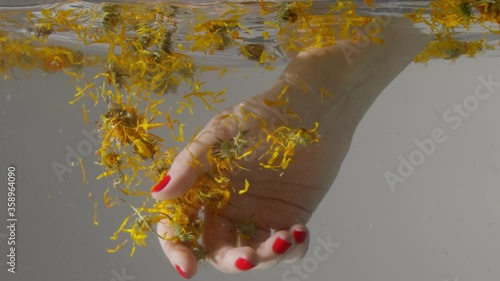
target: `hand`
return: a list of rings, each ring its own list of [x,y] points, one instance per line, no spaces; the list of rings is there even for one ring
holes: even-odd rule
[[[338,172],[349,148],[355,128],[378,95],[411,61],[416,54],[426,45],[428,37],[401,27],[401,23],[393,19],[392,23],[379,35],[387,42],[383,45],[373,44],[347,60],[339,44],[353,44],[349,42],[340,42],[336,46],[299,53],[290,63],[276,83],[267,91],[244,102],[233,106],[211,120],[188,147],[177,156],[168,173],[171,179],[162,190],[153,193],[153,197],[159,200],[175,198],[184,194],[194,183],[200,174],[212,169],[207,160],[207,150],[220,139],[225,140],[231,139],[241,130],[248,130],[246,137],[264,140],[267,134],[260,128],[263,120],[271,130],[284,125],[293,128],[313,129],[315,122],[319,122],[319,142],[302,147],[298,145],[292,162],[283,173],[263,168],[259,164],[259,156],[269,148],[265,143],[258,147],[254,157],[249,156],[247,161],[239,161],[248,171],[239,169],[228,177],[236,190],[243,189],[246,179],[252,184],[245,194],[232,193],[228,206],[216,213],[206,212],[202,237],[207,252],[207,260],[221,272],[233,273],[253,268],[262,269],[272,267],[281,261],[292,262],[299,260],[307,250],[310,233],[305,225],[330,187]],[[160,239],[160,243],[168,258],[181,275],[187,278],[196,275],[197,261],[189,247]],[[286,94],[289,99],[287,106],[303,117],[301,121],[283,113],[283,107],[266,105],[265,100],[275,100],[286,85],[290,85]],[[237,239],[237,227],[250,219],[257,227],[256,235],[251,239]],[[172,233],[167,221],[158,224],[158,234]],[[190,163],[193,157],[203,164],[202,170],[194,168]],[[322,89],[334,95],[321,97]],[[253,112],[258,118],[244,118]],[[377,64],[383,62],[384,69],[380,70]],[[406,48],[402,53],[399,48]],[[235,118],[224,118],[229,115]]]

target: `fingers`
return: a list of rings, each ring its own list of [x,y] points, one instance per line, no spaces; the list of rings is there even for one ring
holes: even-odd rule
[[[288,230],[278,231],[264,242],[256,244],[257,252],[260,262],[257,269],[264,269],[272,267],[281,262],[292,263],[301,259],[307,251],[309,242],[307,228],[303,225],[298,224],[293,226]]]
[[[255,245],[260,262],[257,269],[264,269],[272,267],[279,263],[287,254],[287,252],[293,248],[294,244],[293,238],[290,234],[288,230],[283,230],[275,233],[265,241],[260,243],[256,243]]]
[[[173,243],[169,241],[159,238],[161,246],[164,252],[174,267],[183,278],[189,279],[196,274],[197,270],[197,260],[194,254],[190,248],[186,246],[181,243]],[[169,225],[167,219],[157,224],[157,231],[162,237],[165,232],[167,237],[171,236],[173,232]]]
[[[227,273],[237,273],[249,270],[255,267],[259,263],[259,259],[256,252],[253,248],[247,246],[243,247],[236,247],[232,244],[224,240],[220,240],[213,244],[217,247],[216,255],[215,253],[210,260],[211,264],[217,269],[222,272]]]
[[[211,255],[210,261],[213,266],[219,270],[226,273],[235,273],[253,269],[265,269],[273,267],[281,261],[289,263],[300,260],[305,254],[308,248],[308,231],[304,228],[296,227],[298,230],[292,228],[288,230],[277,231],[266,240],[260,243],[255,243],[251,246],[237,247],[223,238],[214,244],[217,250]]]
[[[233,225],[223,218],[217,220],[216,226],[208,234],[203,236],[206,243],[208,254],[208,259],[215,268],[226,273],[236,273],[252,269],[266,269],[274,266],[281,261],[290,262],[296,261],[303,257],[307,250],[309,241],[307,228],[303,225],[298,224],[293,226],[287,230],[280,230],[271,235],[262,235],[266,232],[260,229],[256,239],[261,238],[263,241],[251,242],[246,245],[242,245],[238,246],[235,242],[237,238],[229,225]],[[207,222],[217,218],[206,217]]]
[[[206,220],[211,226],[203,236],[208,261],[218,270],[225,273],[237,273],[254,269],[264,269],[272,267],[282,261],[289,263],[294,262],[301,259],[307,251],[309,240],[309,233],[305,226],[300,224],[294,225],[287,230],[280,230],[269,236],[266,232],[258,229],[256,239],[262,239],[261,242],[240,243],[245,245],[237,245],[238,238],[235,232],[235,225],[226,219],[213,214],[207,214]],[[195,275],[197,271],[197,260],[192,250],[181,243],[173,243],[160,238],[160,243],[166,255],[173,266],[181,276],[188,279]],[[159,235],[166,233],[168,238],[171,235],[172,231],[166,220],[157,225]]]
[[[258,263],[258,257],[256,252],[253,248],[246,246],[237,247],[238,241],[236,230],[236,224],[222,216],[210,212],[205,215],[205,230],[203,234],[203,241],[207,255],[207,260],[217,269],[222,272],[229,273],[236,273],[249,270],[255,267]],[[259,233],[259,235],[265,235],[265,233]]]
[[[308,249],[309,243],[309,233],[307,228],[303,225],[295,225],[290,228],[291,235],[293,236],[294,246],[287,252],[286,257],[284,257],[282,261],[288,263],[293,263],[303,258]]]

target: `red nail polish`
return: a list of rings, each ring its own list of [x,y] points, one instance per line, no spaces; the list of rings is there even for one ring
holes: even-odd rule
[[[303,243],[307,236],[307,232],[299,230],[294,230],[293,235],[296,243]]]
[[[273,251],[277,254],[282,254],[286,252],[292,244],[290,243],[289,243],[283,239],[278,237],[274,243],[273,246]]]
[[[247,260],[243,258],[238,258],[235,263],[235,265],[238,269],[243,270],[243,271],[248,270],[254,267],[255,267],[255,265],[251,263]]]
[[[180,275],[184,278],[186,279],[190,279],[191,277],[189,276],[183,271],[182,270],[178,265],[175,265],[175,267],[177,270],[179,274]]]
[[[152,189],[152,192],[158,192],[162,190],[162,189],[166,187],[166,186],[169,182],[171,178],[170,175],[166,175],[163,179],[158,182]]]

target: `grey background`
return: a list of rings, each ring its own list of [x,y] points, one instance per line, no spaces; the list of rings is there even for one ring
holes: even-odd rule
[[[308,225],[311,231],[311,245],[307,254],[308,264],[299,261],[295,266],[311,269],[315,249],[320,245],[316,239],[330,240],[341,245],[324,261],[317,261],[318,267],[301,280],[438,280],[497,280],[500,273],[500,198],[498,165],[500,161],[499,88],[455,131],[441,118],[442,113],[474,93],[479,76],[487,77],[490,73],[494,81],[500,81],[499,59],[461,59],[454,64],[447,61],[431,61],[428,66],[412,64],[389,86],[370,109],[356,132],[352,146],[336,181]],[[86,198],[89,191],[99,200],[109,182],[94,180],[102,169],[93,163],[96,159],[93,154],[83,157],[89,185],[83,185],[79,167],[64,175],[60,183],[50,165],[55,161],[65,165],[66,145],[74,149],[87,138],[81,133],[94,127],[84,125],[80,105],[72,106],[67,103],[74,92],[73,82],[64,76],[29,73],[30,78],[23,77],[19,80],[0,81],[0,112],[2,120],[0,124],[0,186],[1,234],[7,232],[5,226],[7,165],[14,164],[17,168],[18,227],[17,232],[18,273],[13,275],[6,272],[6,239],[0,239],[0,280],[181,280],[153,238],[147,248],[139,248],[134,257],[128,258],[128,249],[110,255],[104,250],[116,244],[108,239],[128,210],[124,208],[99,209],[100,227],[92,226],[93,203]],[[264,90],[278,74],[249,68],[228,75],[219,80],[216,74],[206,78],[208,88],[218,89],[227,84],[230,98],[227,105]],[[399,183],[392,193],[384,177],[384,171],[396,171],[401,153],[408,160],[408,154],[417,148],[414,141],[430,137],[434,128],[442,128],[448,137],[403,184]],[[292,265],[282,264],[273,269],[235,275],[220,274],[208,265],[202,266],[194,280],[282,280],[285,272],[292,269]],[[210,114],[197,114],[189,119],[192,131],[195,124],[203,124]],[[90,122],[96,121],[104,108],[93,108],[87,100]],[[124,273],[129,277],[122,279],[115,277]]]
[[[442,114],[473,94],[479,84],[478,77],[492,75],[493,81],[500,81],[499,58],[459,59],[454,65],[447,61],[432,61],[427,65],[411,65],[385,90],[368,112],[357,130],[349,153],[335,182],[308,225],[311,231],[311,244],[305,259],[293,265],[281,264],[270,270],[249,272],[238,275],[226,275],[218,272],[208,265],[202,266],[194,280],[284,280],[285,274],[297,267],[303,271],[313,265],[314,251],[320,245],[316,239],[330,240],[341,245],[323,261],[316,261],[318,267],[303,276],[287,275],[292,280],[392,281],[401,280],[457,281],[468,280],[497,280],[500,275],[500,175],[498,168],[500,161],[500,98],[500,87],[471,114],[456,131],[442,119]],[[81,131],[94,129],[93,123],[105,109],[103,104],[95,108],[86,100],[91,125],[84,125],[80,104],[72,106],[67,103],[74,93],[74,82],[62,75],[31,72],[28,79],[18,72],[19,80],[0,81],[0,215],[0,280],[93,280],[116,281],[145,280],[182,280],[167,260],[154,238],[150,239],[148,248],[138,248],[134,257],[129,258],[127,248],[114,255],[105,251],[116,244],[108,239],[129,210],[125,208],[99,209],[99,227],[92,224],[93,202],[86,198],[91,191],[99,202],[110,181],[96,181],[95,177],[102,171],[92,153],[83,158],[89,184],[83,185],[79,166],[58,181],[51,165],[56,162],[66,165],[67,146],[74,149],[88,140]],[[215,74],[204,78],[207,88],[218,90],[227,85],[230,98],[221,108],[265,90],[279,73],[247,68],[228,74],[220,81]],[[397,172],[399,154],[408,159],[409,154],[416,149],[415,140],[428,139],[435,128],[443,129],[447,137],[413,174],[391,191],[384,177],[386,171]],[[6,240],[7,167],[12,164],[17,167],[17,210],[19,218],[17,232],[17,271],[15,275],[6,272],[7,245]],[[211,114],[200,110],[200,114],[185,118],[192,133],[197,125],[203,125]]]

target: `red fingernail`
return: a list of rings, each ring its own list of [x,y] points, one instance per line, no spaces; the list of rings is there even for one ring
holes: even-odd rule
[[[285,253],[292,244],[290,243],[289,243],[283,239],[278,237],[274,243],[273,246],[273,251],[277,254],[281,254]]]
[[[180,275],[184,278],[186,279],[190,279],[191,277],[189,276],[183,271],[182,270],[180,267],[181,266],[175,265],[175,267]]]
[[[243,270],[243,271],[248,270],[254,267],[255,267],[255,265],[251,263],[247,260],[243,258],[238,258],[235,263],[235,265],[238,269]]]
[[[307,236],[307,232],[298,230],[295,230],[293,233],[294,238],[296,243],[303,243]]]
[[[152,192],[158,192],[162,190],[162,189],[166,187],[166,186],[169,182],[171,178],[170,175],[166,175],[163,179],[158,182],[152,189]]]

